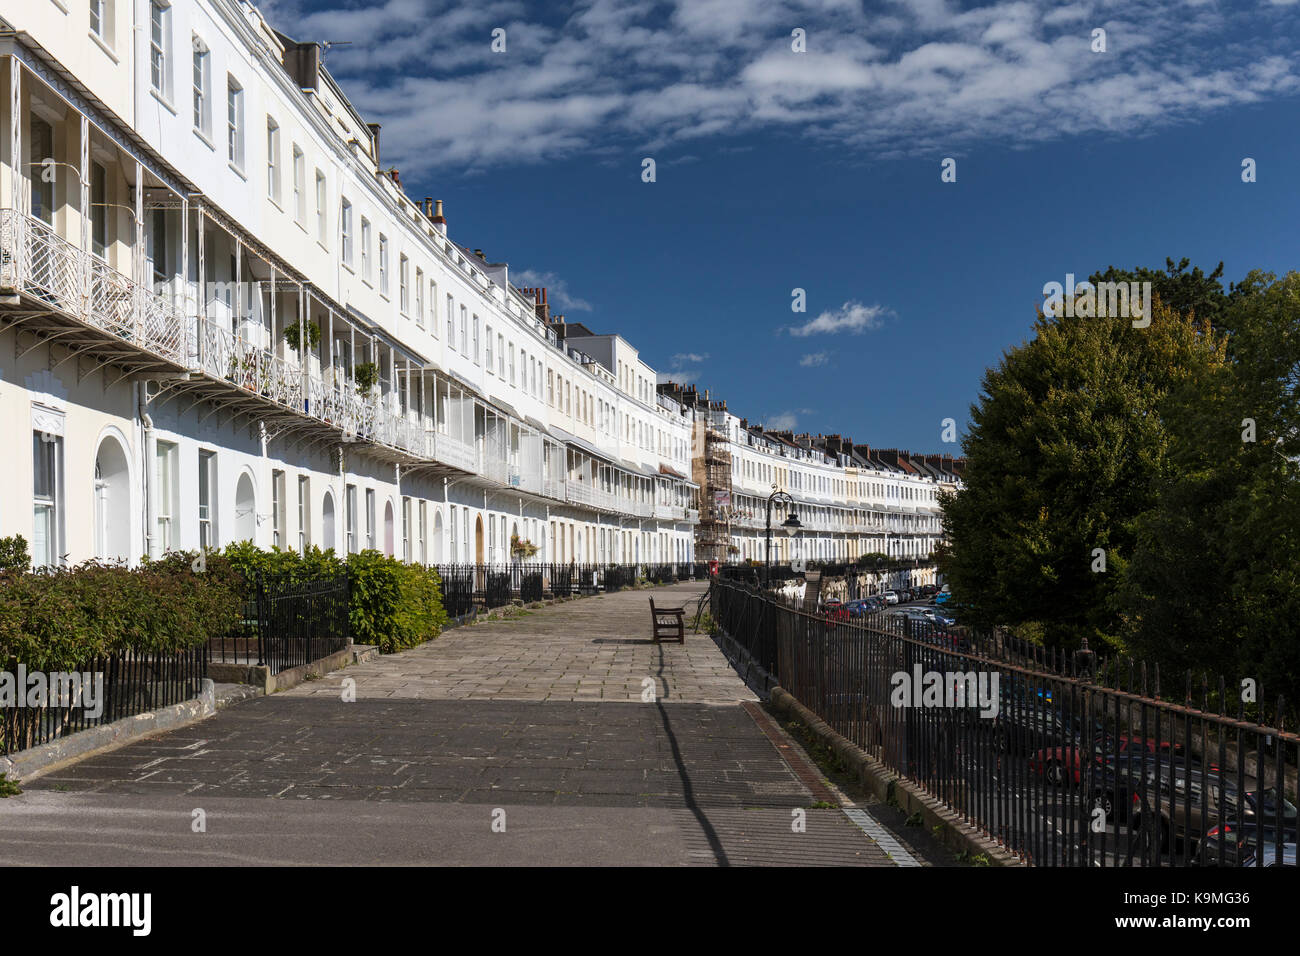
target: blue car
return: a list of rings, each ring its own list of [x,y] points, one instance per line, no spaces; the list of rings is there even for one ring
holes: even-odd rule
[[[922,612],[926,619],[944,628],[950,627],[956,625],[956,619],[944,611],[938,608],[932,608],[926,607]]]
[[[848,602],[844,605],[849,611],[850,617],[857,618],[873,613],[879,609],[879,605],[871,599],[857,599]]]

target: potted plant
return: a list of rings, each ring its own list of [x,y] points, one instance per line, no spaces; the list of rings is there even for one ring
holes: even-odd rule
[[[365,362],[357,365],[354,370],[353,377],[358,391],[363,394],[368,394],[378,380],[378,368],[373,362]]]
[[[518,558],[524,559],[534,557],[538,552],[538,546],[527,539],[522,539],[516,534],[512,534],[510,541],[511,554]]]
[[[295,352],[300,352],[301,337],[300,326],[296,322],[285,326],[283,330],[283,338]],[[321,335],[319,325],[310,322],[305,324],[305,330],[309,348],[313,350],[318,347]]]

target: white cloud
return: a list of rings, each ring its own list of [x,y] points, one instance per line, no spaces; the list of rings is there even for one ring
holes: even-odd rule
[[[691,384],[698,380],[703,371],[699,366],[710,357],[708,353],[678,353],[672,356],[671,365],[666,371],[659,373],[661,380],[669,380],[682,384]]]
[[[829,361],[831,355],[827,352],[818,352],[806,354],[802,356],[799,363],[801,367],[818,367],[826,365]]]
[[[770,431],[794,431],[797,426],[798,418],[794,411],[786,411],[770,417],[765,420],[762,424],[764,429]]]
[[[586,300],[576,297],[569,292],[566,281],[552,272],[541,272],[529,269],[511,273],[510,283],[516,287],[543,287],[547,289],[547,299],[553,315],[567,311],[592,311],[593,307]]]
[[[465,173],[501,165],[540,162],[577,153],[641,156],[639,150],[682,144],[708,136],[777,131],[829,142],[867,157],[925,156],[991,138],[1012,146],[1099,133],[1142,136],[1158,126],[1201,120],[1210,112],[1295,94],[1300,88],[1300,65],[1286,45],[1291,5],[1282,0],[1243,9],[1228,4],[1130,0],[1121,5],[1091,0],[997,0],[968,10],[952,0],[909,0],[892,4],[887,14],[851,0],[678,0],[666,18],[656,0],[586,0],[568,8],[547,6],[545,23],[529,21],[537,9],[518,0],[357,0],[346,8],[305,13],[303,0],[271,0],[271,24],[300,40],[352,40],[328,53],[328,66],[366,118],[383,124],[383,160],[398,165],[409,178],[447,167]],[[1109,54],[1093,54],[1089,48],[1091,27],[1107,28]],[[790,26],[807,29],[807,53],[790,51]],[[491,53],[491,30],[507,29],[507,53]],[[697,153],[686,152],[674,162],[689,163]]]
[[[837,309],[824,312],[800,326],[789,327],[790,334],[797,337],[805,337],[816,334],[831,334],[845,331],[859,334],[870,329],[875,329],[883,326],[883,316],[890,314],[888,309],[879,305],[866,306],[856,301],[848,301]]]

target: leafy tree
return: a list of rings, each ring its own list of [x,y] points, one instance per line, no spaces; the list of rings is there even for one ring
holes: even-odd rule
[[[972,427],[963,444],[966,456],[965,491],[940,503],[952,549],[939,557],[957,598],[975,605],[974,620],[1013,625],[1040,622],[1044,643],[1072,647],[1082,638],[1117,644],[1122,640],[1114,594],[1136,542],[1136,520],[1152,506],[1159,485],[1168,477],[1168,430],[1160,412],[1167,392],[1186,381],[1195,381],[1224,362],[1221,337],[1156,299],[1150,327],[1135,329],[1128,318],[1037,316],[1034,339],[1006,353],[998,366],[985,373],[979,403],[971,408]],[[1104,555],[1105,571],[1098,571],[1097,548]]]
[[[1217,328],[1230,297],[1220,281],[1223,274],[1223,262],[1207,275],[1199,266],[1188,270],[1190,259],[1182,258],[1176,265],[1172,258],[1167,258],[1165,271],[1140,267],[1130,270],[1123,270],[1110,266],[1103,272],[1094,273],[1088,280],[1095,285],[1101,282],[1152,282],[1152,293],[1174,312],[1207,320]]]
[[[1135,651],[1172,667],[1259,678],[1266,694],[1283,693],[1293,702],[1300,698],[1300,511],[1300,400],[1300,273],[1279,279],[1256,271],[1248,275],[1219,318],[1227,332],[1227,361],[1193,387],[1174,388],[1166,398],[1163,415],[1171,430],[1170,479],[1161,488],[1156,504],[1138,523],[1138,543],[1118,602],[1126,616],[1126,634]]]

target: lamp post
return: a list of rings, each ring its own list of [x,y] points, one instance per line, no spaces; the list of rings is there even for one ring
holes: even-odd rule
[[[767,498],[766,514],[765,583],[765,587],[770,588],[771,551],[772,547],[772,511],[774,503],[779,501],[789,509],[788,517],[781,525],[788,535],[792,537],[797,534],[802,525],[794,512],[794,502],[790,495],[782,491],[775,491]]]

